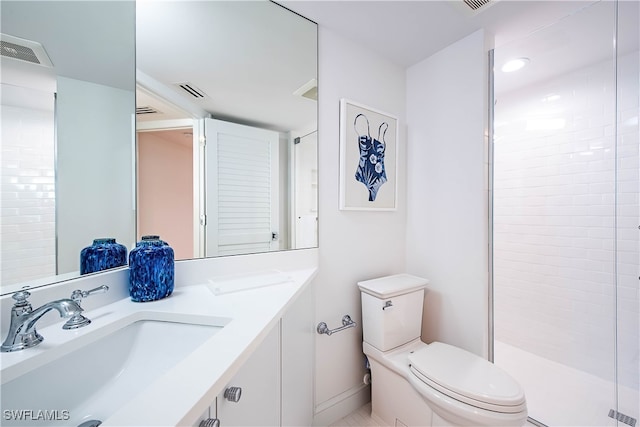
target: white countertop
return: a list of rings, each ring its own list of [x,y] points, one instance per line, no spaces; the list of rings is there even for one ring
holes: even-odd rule
[[[156,379],[152,384],[103,422],[102,426],[173,426],[194,425],[282,316],[288,307],[311,281],[316,272],[315,268],[285,272],[291,281],[235,292],[215,295],[210,284],[197,284],[177,287],[170,297],[159,301],[143,303],[135,303],[126,298],[105,306],[82,313],[93,321],[89,326],[72,331],[64,330],[60,327],[64,321],[38,330],[45,339],[39,346],[18,352],[0,354],[0,379],[3,384],[21,375],[99,339],[137,320],[159,320],[225,326],[179,363]]]

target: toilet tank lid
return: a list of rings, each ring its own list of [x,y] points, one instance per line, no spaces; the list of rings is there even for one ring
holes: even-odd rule
[[[426,279],[408,274],[398,274],[389,276],[363,281],[358,282],[358,286],[361,291],[382,299],[389,298],[419,290],[425,288],[429,281]]]

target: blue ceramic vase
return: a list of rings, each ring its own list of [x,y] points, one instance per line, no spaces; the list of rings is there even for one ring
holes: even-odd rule
[[[87,274],[108,269],[126,265],[127,261],[127,250],[125,246],[116,242],[115,238],[101,238],[99,239],[94,239],[93,244],[83,249],[80,254],[80,274]]]
[[[169,296],[173,292],[174,286],[174,250],[165,242],[160,240],[159,236],[143,236],[141,241],[137,243],[135,248],[130,251],[129,258],[129,291],[132,302],[144,302],[158,300]]]

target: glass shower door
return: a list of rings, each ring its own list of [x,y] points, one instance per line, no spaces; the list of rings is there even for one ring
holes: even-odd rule
[[[616,425],[623,414],[638,418],[638,81],[638,2],[599,2],[527,37],[494,50],[493,225],[493,297],[494,361],[513,375],[524,386],[531,418],[549,426],[595,426]],[[502,65],[513,58],[526,58],[528,65],[517,72],[501,72]]]
[[[616,235],[617,321],[617,340],[616,357],[617,393],[618,408],[611,415],[618,420],[620,426],[631,425],[634,420],[640,420],[640,398],[638,394],[640,379],[640,220],[640,142],[639,133],[640,64],[640,4],[636,1],[621,1],[617,3],[618,11],[616,47],[617,110],[616,143]]]

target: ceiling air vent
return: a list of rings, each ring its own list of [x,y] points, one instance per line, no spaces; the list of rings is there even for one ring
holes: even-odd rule
[[[303,97],[317,101],[318,96],[317,79],[312,79],[306,83],[295,91],[294,95]]]
[[[205,98],[206,94],[201,90],[192,84],[188,82],[184,82],[186,83],[177,83],[176,86],[177,86],[194,98],[199,99]]]
[[[143,106],[139,107],[136,107],[136,113],[137,115],[156,114],[160,113],[158,110],[150,106]]]
[[[463,0],[464,3],[470,8],[474,11],[477,11],[483,7],[487,6],[488,5],[493,1],[491,0]]]
[[[473,18],[475,16],[484,12],[491,7],[499,3],[502,0],[457,0],[451,1],[444,2],[450,5],[454,8],[458,10],[458,12],[469,18]]]
[[[0,50],[1,56],[40,65],[51,68],[54,67],[44,48],[40,43],[24,39],[19,38],[5,34],[0,34]]]

